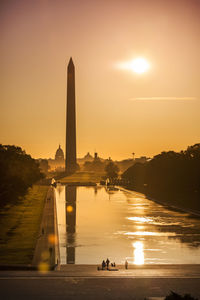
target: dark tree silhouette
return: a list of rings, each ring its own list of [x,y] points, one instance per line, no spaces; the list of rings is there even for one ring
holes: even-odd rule
[[[50,169],[49,165],[48,164],[48,160],[46,159],[42,159],[40,160],[39,161],[39,166],[42,173],[47,174],[49,169]]]
[[[20,147],[5,145],[0,144],[0,205],[4,205],[6,203],[11,202],[15,202],[19,196],[23,195],[32,184],[41,179],[43,176],[40,171],[38,163],[29,155],[26,154]]]
[[[113,163],[115,162],[111,161],[105,166],[105,170],[107,177],[107,179],[108,177],[110,181],[113,182],[113,180],[117,178],[118,176],[119,169],[117,165]]]
[[[91,162],[87,161],[84,164],[84,170],[87,171],[101,172],[104,171],[105,165],[105,163],[100,161],[101,160],[95,160]]]
[[[122,178],[125,179],[129,186],[138,191],[144,192],[145,190],[145,182],[146,168],[146,164],[140,163],[136,163],[125,171],[122,175]]]
[[[136,164],[125,171],[121,176],[127,185],[136,190],[144,192],[149,196],[159,200],[163,200],[166,202],[175,204],[194,209],[200,210],[200,144],[195,144],[195,145],[188,147],[187,150],[177,153],[173,151],[165,152],[155,156],[148,162],[144,164]]]
[[[171,292],[167,297],[166,295],[165,300],[198,300],[198,299],[193,297],[189,294],[184,294],[186,295],[182,296],[172,291]]]

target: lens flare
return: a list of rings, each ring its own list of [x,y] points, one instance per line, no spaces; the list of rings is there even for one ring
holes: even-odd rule
[[[70,205],[68,205],[66,209],[67,209],[67,213],[68,211],[69,213],[73,211],[73,207]]]
[[[50,244],[57,245],[58,242],[57,237],[57,236],[53,234],[49,234],[48,236],[48,240]]]
[[[38,267],[38,271],[41,273],[47,273],[50,269],[50,267],[48,263],[42,262],[40,263],[39,263]]]

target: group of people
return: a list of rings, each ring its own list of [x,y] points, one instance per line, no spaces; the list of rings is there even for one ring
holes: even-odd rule
[[[108,270],[113,270],[113,269],[110,269],[109,268],[109,266],[113,267],[117,267],[116,266],[115,262],[114,262],[110,264],[110,260],[107,258],[106,262],[105,260],[103,260],[101,266],[102,264],[102,268],[98,267],[97,269],[99,270],[103,270],[107,269]],[[126,259],[125,264],[125,269],[128,269],[128,262]],[[118,269],[114,269],[114,270],[116,270]]]
[[[103,271],[106,267],[108,271],[110,263],[110,262],[111,261],[107,258],[106,262],[104,259],[102,262],[102,269]],[[113,263],[111,263],[111,267],[115,267],[116,266],[115,262]]]

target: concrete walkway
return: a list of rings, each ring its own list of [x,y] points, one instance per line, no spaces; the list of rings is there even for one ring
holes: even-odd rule
[[[78,276],[85,277],[127,277],[134,277],[132,278],[140,277],[144,278],[149,277],[180,278],[200,278],[200,265],[170,265],[164,264],[166,265],[144,265],[140,266],[134,265],[129,265],[127,270],[124,265],[117,265],[116,268],[119,271],[112,271],[111,267],[109,272],[109,270],[103,270],[97,271],[97,265],[61,265],[60,272],[54,273],[59,275],[57,276],[68,276],[74,277]]]
[[[97,265],[64,265],[66,266],[61,266],[60,270],[53,271],[47,272],[45,270],[37,271],[0,271],[0,278],[11,277],[40,277],[57,278],[62,277],[85,278],[83,277],[92,278],[140,278],[195,278],[200,279],[200,265],[155,265],[133,266],[129,267],[127,270],[122,266],[117,265],[118,271],[108,271],[110,270],[98,271],[97,269]]]
[[[42,299],[47,300],[102,300],[131,300],[135,299],[142,300],[146,299],[157,300],[161,300],[172,291],[182,295],[188,293],[200,300],[200,265],[174,265],[132,266],[126,271],[123,266],[117,266],[120,271],[97,271],[97,265],[68,265],[66,266],[61,266],[61,270],[57,271],[44,272],[32,271],[0,271],[0,287],[2,299],[28,300]]]
[[[32,272],[28,272],[22,276],[21,272],[18,272],[17,276],[6,276],[0,277],[0,281],[1,299],[11,300],[33,300],[37,299],[50,300],[112,300],[134,300],[132,299],[142,300],[146,299],[161,300],[172,291],[182,295],[188,293],[197,298],[200,299],[200,278],[164,278],[160,277],[150,278],[146,278],[104,277],[65,277],[64,275],[59,277],[46,275],[34,276]],[[53,271],[54,274],[58,272]]]
[[[40,271],[46,271],[53,268],[55,264],[59,259],[57,243],[57,234],[56,230],[57,226],[56,227],[55,199],[54,188],[50,187],[47,194],[44,207],[42,219],[40,227],[40,233],[38,237],[33,260],[32,265],[37,267]]]

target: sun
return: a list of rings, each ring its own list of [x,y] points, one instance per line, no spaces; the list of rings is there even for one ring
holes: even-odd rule
[[[149,67],[149,65],[148,61],[144,58],[139,57],[129,62],[130,66],[129,68],[134,72],[139,73],[143,73],[147,71],[148,71]]]
[[[118,64],[118,66],[120,69],[129,70],[135,73],[141,74],[147,72],[149,70],[150,66],[149,62],[144,58],[142,57],[138,57],[130,61],[125,62]]]

